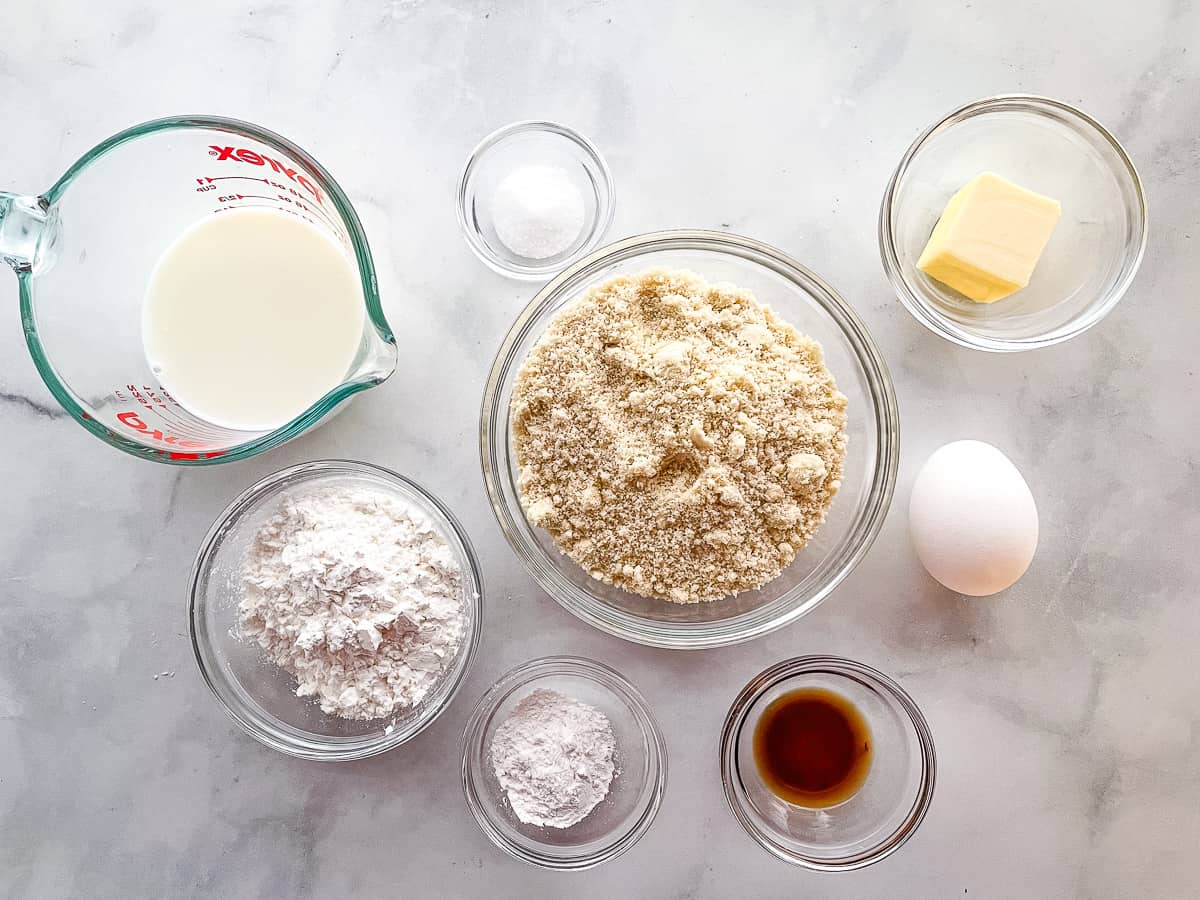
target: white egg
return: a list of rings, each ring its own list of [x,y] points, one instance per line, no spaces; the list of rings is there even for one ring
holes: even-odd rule
[[[918,556],[930,575],[949,589],[971,596],[985,596],[1007,589],[1025,573],[1036,551],[1039,529],[1036,503],[1023,476],[1003,452],[988,443],[965,439],[945,445],[931,455],[918,474],[912,490],[909,511],[910,534]]]

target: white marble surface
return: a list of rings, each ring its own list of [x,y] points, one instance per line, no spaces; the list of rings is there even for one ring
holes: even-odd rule
[[[210,112],[257,120],[312,149],[346,187],[367,225],[402,360],[398,374],[325,429],[253,462],[186,471],[144,463],[107,448],[59,414],[20,340],[15,280],[0,271],[0,460],[0,895],[37,898],[227,897],[930,898],[1196,897],[1200,892],[1200,684],[1194,664],[1199,625],[1197,341],[1200,10],[1188,2],[991,3],[399,2],[154,3],[5,0],[0,58],[0,187],[38,192],[95,141],[135,121],[180,112]],[[619,187],[614,237],[662,226],[726,227],[779,245],[829,278],[862,313],[891,366],[902,410],[902,463],[895,506],[871,554],[828,602],[800,623],[749,645],[692,655],[639,648],[586,629],[535,588],[501,538],[484,498],[475,445],[479,393],[495,347],[532,289],[491,274],[470,255],[455,222],[452,195],[465,154],[492,127],[523,117],[561,118],[588,133],[607,154]],[[288,463],[327,456],[361,457],[411,474],[445,499],[466,523],[486,570],[489,614],[481,651],[459,700],[418,741],[376,760],[338,766],[296,762],[261,747],[235,729],[200,682],[186,636],[183,589],[195,548],[216,513],[249,482]],[[956,348],[922,330],[888,291],[875,250],[876,205],[895,162],[918,130],[960,102],[1016,89],[1081,103],[1125,141],[1148,186],[1152,245],[1131,294],[1109,319],[1076,342],[1029,355],[996,357]],[[716,737],[729,700],[748,678],[776,659],[817,650],[850,655],[898,676],[925,709],[937,738],[941,779],[928,821],[901,853],[859,874],[815,875],[775,862],[748,839],[725,808],[716,767]],[[563,651],[609,660],[644,690],[664,726],[672,756],[668,797],[652,832],[619,861],[577,876],[537,872],[499,854],[470,820],[457,780],[458,740],[470,707],[497,675],[520,660]],[[1027,578],[1001,598],[967,602],[926,579],[908,543],[903,508],[916,468],[936,445],[963,436],[994,441],[1022,467],[1042,509],[1042,546]]]

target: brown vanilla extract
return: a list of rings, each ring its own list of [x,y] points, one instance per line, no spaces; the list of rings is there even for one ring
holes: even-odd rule
[[[830,690],[813,687],[794,690],[779,697],[770,703],[758,721],[753,738],[754,756],[758,771],[768,789],[788,803],[810,808],[828,808],[849,799],[863,786],[871,766],[873,741],[865,717],[846,698]]]

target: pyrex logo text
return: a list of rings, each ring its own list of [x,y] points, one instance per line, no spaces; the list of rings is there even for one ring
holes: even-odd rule
[[[165,434],[160,430],[147,424],[134,412],[128,411],[117,414],[118,421],[149,439],[187,450],[174,450],[166,454],[168,458],[176,460],[188,460],[211,459],[225,455],[225,451],[211,450],[200,452],[187,452],[191,450],[202,450],[207,445],[203,442],[191,440]]]
[[[223,147],[216,145],[210,145],[210,155],[215,156],[218,161],[233,160],[260,166],[269,165],[275,172],[286,175],[289,179],[298,183],[312,194],[318,203],[322,202],[322,196],[320,190],[307,178],[292,168],[270,157],[245,148]]]

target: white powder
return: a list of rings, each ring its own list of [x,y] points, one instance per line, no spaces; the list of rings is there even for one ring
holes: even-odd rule
[[[584,225],[585,209],[583,198],[568,174],[561,168],[540,164],[521,167],[508,174],[500,183],[493,197],[492,216],[495,229],[500,240],[517,256],[538,260],[555,256],[567,250],[577,239]]]
[[[519,821],[538,826],[567,828],[583,820],[606,796],[615,773],[615,740],[608,717],[595,708],[550,689],[536,689],[521,700],[497,730],[492,740],[490,754],[495,775]]]
[[[315,696],[323,711],[350,719],[373,719],[402,712],[421,702],[455,658],[466,628],[461,571],[446,540],[428,519],[398,498],[355,484],[285,498],[278,513],[262,526],[247,554],[242,569],[243,595],[239,605],[241,635],[256,641],[272,661],[296,677],[298,697]]]

